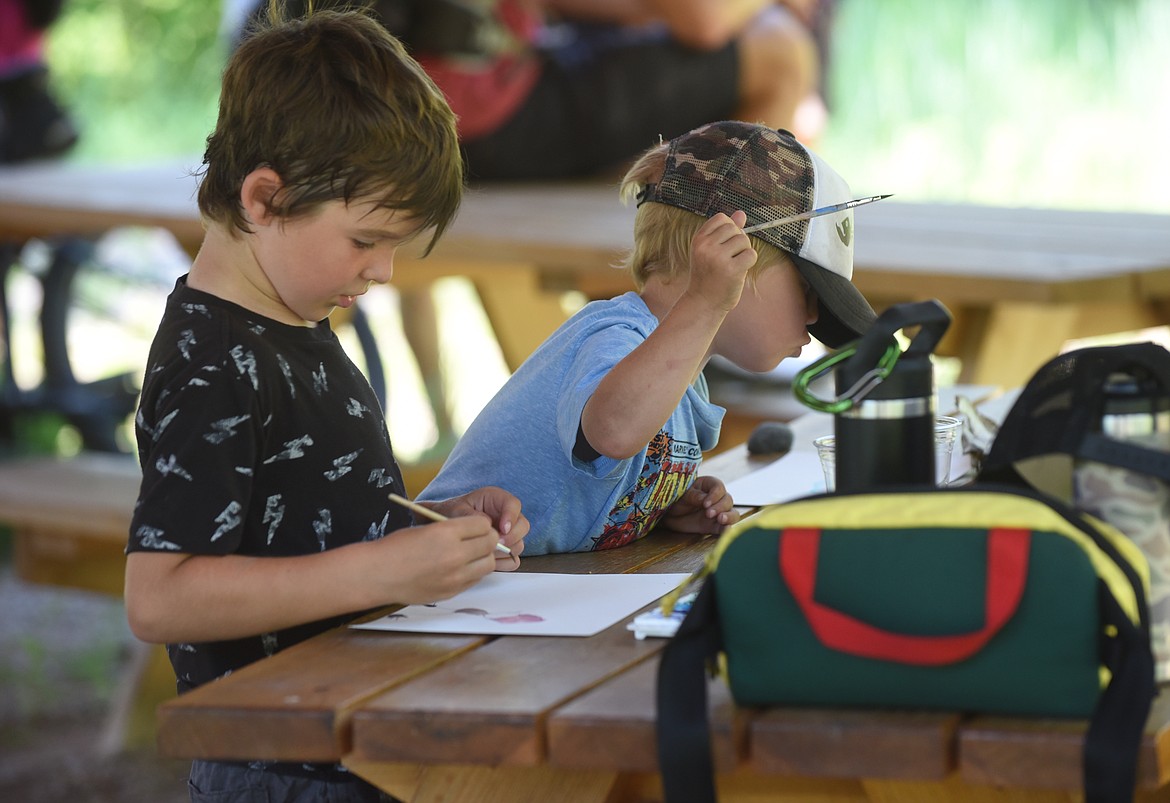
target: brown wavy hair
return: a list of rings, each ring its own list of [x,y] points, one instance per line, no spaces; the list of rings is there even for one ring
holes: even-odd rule
[[[283,189],[269,202],[275,215],[287,218],[309,215],[330,200],[374,199],[380,207],[406,211],[433,233],[426,250],[431,249],[453,219],[461,201],[465,180],[454,115],[439,89],[392,35],[363,9],[313,10],[299,19],[285,20],[279,4],[271,3],[267,21],[253,28],[230,58],[223,75],[218,118],[204,155],[198,202],[203,217],[235,231],[251,232],[239,199],[244,178],[258,167],[269,167],[282,177]]]

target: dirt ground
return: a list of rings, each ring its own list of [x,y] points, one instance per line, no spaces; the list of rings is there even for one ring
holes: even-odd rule
[[[135,643],[127,627],[121,601],[102,595],[27,584],[16,578],[8,564],[0,561],[0,801],[11,803],[178,803],[188,800],[185,787],[188,762],[159,758],[150,746],[122,750],[108,756],[101,748],[111,702],[117,692],[117,681],[130,662]]]

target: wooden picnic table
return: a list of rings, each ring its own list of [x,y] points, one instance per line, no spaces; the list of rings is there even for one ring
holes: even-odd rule
[[[653,800],[658,793],[654,744],[653,685],[661,641],[635,639],[621,624],[587,639],[418,635],[337,629],[162,705],[157,718],[158,748],[167,756],[341,761],[407,800],[492,800]],[[1076,800],[1083,722],[959,716],[947,713],[809,710],[736,711],[721,683],[710,685],[713,730],[724,799],[943,800]],[[139,476],[132,457],[89,454],[64,460],[38,459],[0,463],[0,519],[16,533],[17,566],[31,579],[121,593],[121,553]],[[523,570],[554,572],[691,571],[699,566],[713,539],[658,532],[631,546],[602,553],[524,558]],[[1170,800],[1170,708],[1163,696],[1150,717],[1140,765],[1141,800]],[[731,481],[763,463],[739,445],[704,462],[704,471]],[[811,449],[811,437],[826,427],[823,414],[810,414],[794,422],[795,450]],[[108,724],[107,747],[117,748],[126,710]],[[987,388],[957,389],[972,398],[986,395]],[[130,668],[143,673],[147,651]]]
[[[627,619],[592,637],[436,635],[381,632],[341,627],[174,699],[159,708],[159,750],[168,757],[337,762],[406,801],[608,802],[661,800],[655,739],[655,684],[662,639],[637,640],[626,628]],[[1084,721],[968,716],[947,712],[780,708],[764,710],[737,710],[721,680],[709,685],[714,754],[721,801],[1080,801],[1080,755]],[[609,552],[524,558],[522,570],[548,572],[688,572],[699,567],[714,538],[659,532],[635,544]],[[1154,707],[1141,748],[1137,801],[1170,801],[1170,706],[1163,696]],[[732,480],[755,465],[742,446],[711,459],[705,470]]]
[[[893,302],[938,298],[957,318],[939,352],[963,358],[963,381],[1011,386],[1020,385],[1067,340],[1169,323],[1165,302],[1170,295],[1170,215],[898,202],[896,198],[856,211],[855,283],[879,311]],[[595,299],[631,289],[629,278],[612,267],[631,243],[633,210],[618,203],[615,185],[599,182],[490,185],[470,190],[454,226],[425,262],[404,254],[396,262],[395,285],[418,286],[448,275],[466,276],[474,283],[509,367],[515,368],[564,317],[561,294],[572,289]],[[193,159],[114,168],[59,162],[0,168],[0,239],[97,234],[121,225],[163,226],[192,254],[203,237],[194,199]]]

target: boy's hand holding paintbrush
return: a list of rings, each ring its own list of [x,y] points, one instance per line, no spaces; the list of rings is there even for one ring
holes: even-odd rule
[[[492,519],[494,525],[501,535],[501,539],[495,546],[497,553],[510,559],[508,564],[500,568],[507,570],[519,566],[519,554],[523,549],[523,537],[527,534],[528,522],[520,512],[518,501],[513,497],[504,496],[503,510],[488,509],[498,506],[499,497],[490,493],[490,489],[481,489],[482,493],[477,492],[440,503],[434,503],[436,507],[442,506],[448,508],[449,515],[439,512],[431,507],[424,506],[394,493],[389,494],[390,500],[431,521],[445,521],[454,516],[482,514]]]

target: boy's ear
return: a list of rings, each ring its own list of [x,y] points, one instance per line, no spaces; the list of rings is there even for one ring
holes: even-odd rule
[[[246,217],[253,225],[268,225],[274,219],[273,203],[275,196],[283,187],[283,183],[278,173],[270,167],[259,167],[250,172],[245,178],[241,187],[241,204]]]

